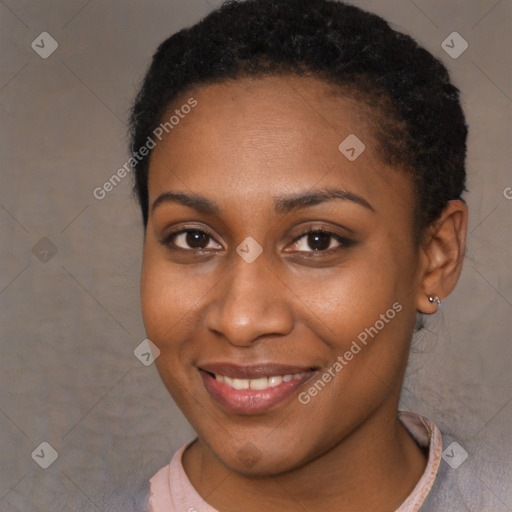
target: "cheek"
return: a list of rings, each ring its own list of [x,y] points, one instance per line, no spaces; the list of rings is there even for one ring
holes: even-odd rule
[[[185,279],[184,272],[161,257],[157,251],[150,247],[144,249],[140,288],[141,296],[141,311],[147,335],[158,345],[163,343],[165,339],[173,338],[172,333],[179,323],[194,307],[198,294],[196,289],[197,281],[193,279]]]
[[[179,407],[183,409],[187,407],[186,396],[182,394],[183,384],[189,378],[187,374],[188,366],[182,357],[183,349],[187,345],[188,333],[190,329],[189,322],[193,315],[194,307],[197,302],[198,293],[194,288],[195,283],[189,279],[185,279],[184,273],[162,258],[158,248],[154,252],[150,246],[144,248],[140,287],[142,317],[147,337],[159,348],[160,354],[155,360],[155,364],[165,386]]]
[[[353,331],[374,323],[394,302],[403,298],[406,280],[402,278],[398,262],[382,264],[385,260],[379,256],[368,254],[362,256],[362,252],[344,265],[320,272],[316,271],[293,276],[289,283],[290,287],[306,306],[335,333],[343,333],[343,339],[349,334],[354,335],[358,333]]]
[[[383,383],[391,387],[407,359],[408,349],[416,314],[410,295],[410,277],[413,261],[404,253],[393,258],[392,246],[388,243],[361,251],[345,264],[324,273],[320,273],[299,279],[295,275],[292,287],[302,303],[307,305],[304,312],[316,326],[316,331],[329,347],[333,364],[337,357],[347,355],[342,372],[331,387],[333,402],[351,400],[367,391],[370,395],[377,394]],[[344,395],[335,393],[335,389],[343,389]]]

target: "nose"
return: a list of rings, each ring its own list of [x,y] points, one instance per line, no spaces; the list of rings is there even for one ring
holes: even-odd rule
[[[237,260],[229,273],[219,284],[204,313],[204,324],[208,330],[224,338],[233,345],[240,346],[250,346],[258,342],[261,338],[271,336],[281,336],[289,334],[293,327],[292,305],[289,297],[294,295],[267,265],[262,254],[255,262],[248,263],[236,255]]]

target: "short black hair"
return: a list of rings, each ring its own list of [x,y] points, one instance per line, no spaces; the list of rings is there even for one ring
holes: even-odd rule
[[[383,162],[400,167],[412,177],[416,193],[414,227],[415,243],[419,242],[426,228],[438,218],[449,200],[460,199],[465,188],[466,174],[465,167],[467,128],[457,89],[451,82],[445,66],[409,36],[395,30],[379,16],[336,0],[229,0],[192,27],[181,30],[164,41],[157,49],[132,108],[130,120],[131,149],[134,153],[147,142],[147,138],[159,124],[173,100],[193,87],[249,76],[307,74],[340,86],[344,93],[364,102],[372,112],[371,124],[379,144],[378,153]],[[145,230],[148,222],[148,182],[149,154],[135,164],[135,177],[132,191],[140,206]]]

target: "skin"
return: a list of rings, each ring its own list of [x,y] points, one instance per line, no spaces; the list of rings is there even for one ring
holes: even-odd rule
[[[399,169],[386,167],[378,158],[378,143],[373,137],[368,108],[344,96],[338,88],[312,77],[272,76],[261,78],[246,78],[196,88],[175,102],[178,107],[193,95],[198,104],[153,151],[148,182],[150,205],[165,191],[200,195],[219,205],[218,213],[203,213],[177,202],[164,202],[150,212],[144,244],[141,283],[142,312],[147,335],[162,351],[156,362],[161,379],[199,436],[183,455],[183,466],[191,482],[207,502],[220,511],[256,511],[395,510],[413,489],[425,469],[426,458],[397,418],[398,402],[417,311],[433,314],[438,306],[427,299],[434,292],[442,300],[452,291],[461,272],[468,212],[462,201],[451,201],[418,248],[412,242],[414,195],[411,180]],[[208,362],[229,361],[241,365],[271,362],[328,369],[362,332],[376,322],[397,301],[403,308],[306,406],[298,402],[297,395],[311,386],[311,381],[274,409],[258,415],[231,414],[219,406],[206,391],[197,367]],[[341,188],[366,199],[372,210],[349,200],[335,199],[281,213],[274,211],[274,198],[326,187]],[[175,237],[167,246],[160,242],[169,234],[184,228],[207,231],[205,250],[187,244],[185,236]],[[343,245],[331,236],[323,239],[329,250],[316,250],[308,242],[307,232],[316,227],[349,239],[353,244]],[[367,147],[352,163],[337,148],[349,134],[355,134]],[[235,250],[250,235],[264,248],[259,258],[247,264]]]

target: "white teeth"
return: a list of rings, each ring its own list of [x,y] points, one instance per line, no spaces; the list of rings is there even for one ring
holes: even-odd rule
[[[283,378],[280,376],[273,376],[268,378],[268,383],[270,387],[274,387],[277,386],[283,382]]]
[[[289,374],[282,376],[277,375],[277,376],[264,377],[253,379],[245,379],[231,378],[223,375],[215,374],[216,381],[222,382],[231,387],[237,390],[243,390],[247,389],[260,390],[278,386],[284,382],[289,382],[292,380],[300,380],[306,373],[300,373],[298,374]]]
[[[247,379],[240,379],[234,378],[232,381],[232,386],[233,388],[238,390],[249,389],[250,381]]]
[[[264,389],[268,387],[268,379],[265,377],[264,377],[256,379],[252,379],[249,381],[250,385],[250,389],[260,390]]]

